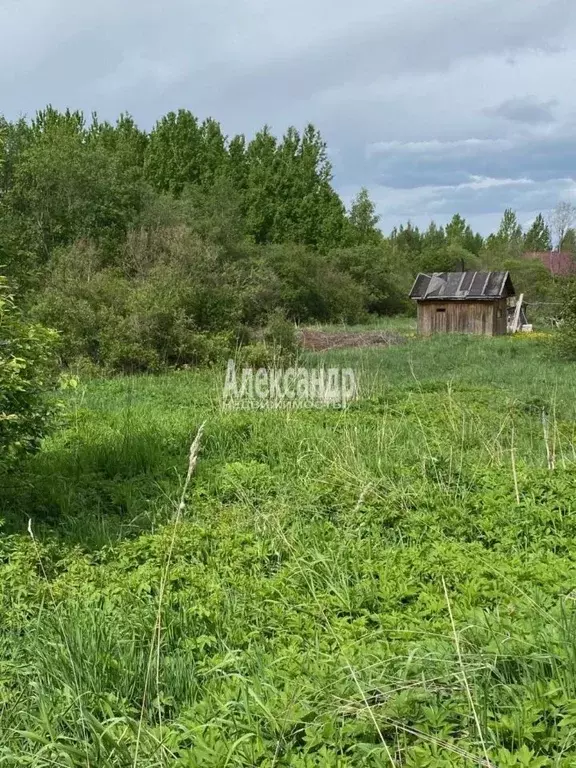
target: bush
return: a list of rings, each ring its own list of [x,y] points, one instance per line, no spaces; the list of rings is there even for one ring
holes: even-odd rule
[[[523,293],[529,308],[532,303],[542,304],[545,310],[553,308],[557,301],[562,301],[563,286],[565,278],[552,276],[546,266],[536,259],[517,259],[504,262],[501,268],[509,271],[517,294]]]
[[[265,341],[273,347],[278,356],[285,358],[293,358],[297,352],[298,346],[298,342],[295,324],[287,320],[284,314],[281,310],[276,310],[272,315],[270,319],[264,335]]]
[[[307,322],[311,321],[328,322],[335,321],[356,322],[362,319],[366,312],[367,292],[366,288],[358,283],[353,277],[327,261],[325,255],[301,246],[277,245],[266,249],[265,256],[267,263],[275,274],[279,282],[279,300],[288,317],[298,322]]]
[[[393,280],[391,255],[383,248],[374,246],[342,250],[333,258],[307,247],[293,245],[253,246],[245,244],[233,252],[228,244],[206,242],[190,224],[169,222],[160,209],[145,227],[130,232],[114,264],[103,249],[85,240],[54,252],[42,292],[36,295],[31,311],[34,320],[62,331],[61,363],[74,368],[80,359],[111,372],[159,371],[169,366],[189,366],[224,361],[236,348],[249,342],[253,329],[259,329],[258,341],[265,341],[270,350],[256,349],[255,358],[292,358],[297,349],[294,322],[362,322],[369,312],[386,313],[405,310],[408,284]]]
[[[407,297],[414,277],[402,262],[395,258],[391,249],[384,244],[367,245],[335,250],[331,253],[331,261],[337,269],[353,279],[357,286],[361,286],[364,292],[363,303],[366,310],[370,313],[381,315],[390,315],[412,311],[412,303]]]
[[[52,411],[45,399],[45,391],[54,383],[56,370],[54,363],[57,333],[38,325],[24,323],[18,313],[4,278],[0,278],[0,469],[8,468],[21,453],[36,449],[49,424]]]
[[[81,242],[61,251],[55,259],[44,290],[31,311],[34,317],[61,330],[64,338],[61,350],[61,359],[64,365],[75,366],[79,359],[90,361],[112,372],[157,371],[167,366],[203,364],[226,358],[232,346],[233,332],[240,320],[242,299],[233,266],[221,263],[220,249],[202,243],[195,234],[185,227],[151,231],[128,239],[122,264],[113,268],[106,266],[102,256],[89,244]]]
[[[576,360],[576,279],[569,279],[564,284],[562,290],[561,325],[555,339],[555,346],[558,355],[564,359],[571,360]]]

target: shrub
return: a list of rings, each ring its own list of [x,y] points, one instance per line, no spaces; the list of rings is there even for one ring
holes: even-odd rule
[[[562,292],[562,300],[561,315],[562,323],[555,340],[555,345],[558,355],[563,358],[569,360],[576,360],[576,279],[570,279],[563,285]]]
[[[55,259],[45,288],[32,310],[34,317],[61,330],[65,339],[60,351],[64,365],[75,365],[79,359],[91,361],[112,372],[156,371],[166,366],[203,364],[226,358],[241,314],[241,297],[233,267],[221,263],[219,249],[201,243],[195,234],[183,227],[151,231],[150,237],[133,235],[127,243],[124,262],[116,268],[107,267],[101,254],[92,245],[80,242],[68,249],[62,249]]]
[[[240,365],[244,367],[251,368],[255,370],[262,368],[270,368],[275,366],[278,361],[275,357],[273,348],[262,341],[256,341],[240,348],[237,356],[237,360]]]
[[[158,371],[168,366],[197,365],[225,360],[234,348],[233,335],[249,336],[242,329],[264,329],[258,340],[266,342],[270,350],[255,349],[254,357],[272,359],[293,357],[297,347],[293,322],[361,322],[369,312],[392,312],[404,308],[407,286],[392,280],[392,262],[386,249],[372,246],[341,251],[334,259],[304,246],[289,245],[257,246],[245,245],[233,253],[228,245],[204,241],[190,224],[164,221],[161,210],[146,226],[129,233],[119,258],[112,262],[107,252],[89,241],[79,241],[54,253],[46,275],[44,291],[36,295],[31,312],[36,321],[62,331],[61,360],[64,365],[75,367],[78,360],[89,361],[111,372]],[[248,340],[238,338],[238,346],[244,346]]]
[[[361,320],[365,313],[367,294],[365,287],[359,284],[353,277],[327,261],[325,255],[301,246],[277,245],[266,249],[265,257],[268,265],[274,272],[279,283],[279,300],[288,317],[299,322],[317,321],[324,322],[336,321],[355,322]]]
[[[398,259],[387,245],[383,243],[378,245],[367,245],[335,250],[331,253],[331,261],[338,270],[353,278],[356,285],[363,288],[365,309],[370,313],[388,315],[412,311],[412,302],[406,298],[414,278],[404,262]]]
[[[54,355],[57,338],[56,332],[35,324],[25,324],[18,313],[4,278],[0,278],[0,468],[11,466],[20,453],[36,449],[48,426],[52,412],[44,397],[45,392],[55,381]]]
[[[284,313],[280,310],[276,310],[271,316],[266,329],[264,337],[266,342],[271,345],[279,356],[286,358],[294,357],[298,348],[298,340],[294,323],[287,320]]]

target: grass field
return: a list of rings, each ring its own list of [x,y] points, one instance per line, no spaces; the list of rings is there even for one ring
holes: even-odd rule
[[[224,371],[187,372],[87,382],[65,391],[61,427],[14,477],[2,479],[0,561],[0,763],[15,766],[266,766],[574,766],[576,762],[576,397],[576,366],[551,361],[546,336],[495,339],[443,338],[384,349],[359,349],[307,356],[307,363],[353,366],[360,380],[360,399],[344,411],[224,412],[219,408]],[[181,507],[191,441],[205,421],[197,465]]]
[[[371,322],[359,325],[355,324],[350,325],[345,323],[317,325],[311,326],[315,330],[319,329],[331,332],[336,332],[341,331],[348,332],[353,331],[358,332],[376,330],[387,331],[406,334],[413,334],[416,332],[417,322],[415,316],[386,316],[374,317]]]

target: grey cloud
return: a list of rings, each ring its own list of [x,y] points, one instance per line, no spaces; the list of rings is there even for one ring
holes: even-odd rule
[[[397,143],[387,142],[356,158],[356,163],[362,163],[355,181],[361,177],[367,179],[385,228],[405,219],[422,222],[433,218],[441,224],[459,211],[483,231],[499,219],[504,209],[510,207],[517,211],[521,219],[529,220],[535,212],[551,210],[561,199],[576,197],[576,125],[569,123],[550,132],[523,135],[503,140],[469,140]]]
[[[576,21],[576,4],[569,0],[534,0],[527,6],[524,0],[460,0],[457,13],[449,0],[411,0],[395,6],[371,0],[359,6],[343,2],[295,0],[287,6],[267,5],[251,0],[229,5],[221,0],[214,4],[168,0],[163,6],[151,2],[118,4],[108,0],[90,8],[60,0],[46,24],[46,36],[52,39],[51,47],[40,29],[26,33],[34,1],[24,3],[21,18],[13,11],[13,24],[20,20],[20,42],[29,42],[30,56],[40,56],[34,49],[48,50],[23,83],[38,93],[44,90],[59,104],[82,91],[85,109],[117,110],[120,100],[117,90],[99,96],[97,105],[90,87],[95,61],[110,81],[119,67],[119,81],[125,74],[117,57],[157,61],[178,53],[183,63],[173,82],[147,83],[145,63],[141,79],[133,72],[134,82],[125,81],[122,107],[150,120],[158,116],[157,105],[191,106],[195,111],[214,114],[237,124],[296,121],[292,114],[306,114],[322,91],[347,83],[364,83],[379,77],[395,78],[404,74],[443,71],[462,59],[549,47]],[[4,70],[14,83],[3,103],[20,113],[29,90],[20,88],[11,67],[18,51],[11,51],[12,38],[0,31],[0,46],[7,60]],[[84,33],[83,55],[66,57],[65,47],[55,58],[50,52]],[[37,103],[24,106],[25,111],[39,107]]]
[[[475,177],[488,177],[496,179],[509,179],[528,178],[539,184],[545,184],[552,179],[576,178],[576,125],[568,124],[544,135],[526,135],[499,140],[470,139],[453,141],[413,142],[402,143],[394,142],[381,143],[364,154],[353,147],[335,157],[334,166],[336,178],[344,185],[359,186],[363,184],[395,190],[400,197],[407,191],[433,187],[455,187],[460,198],[463,212],[470,198],[461,187]],[[511,195],[511,189],[502,189],[503,194]],[[413,194],[410,199],[417,200]]]
[[[560,199],[575,199],[576,183],[569,179],[551,179],[545,182],[537,182],[527,179],[502,179],[496,180],[486,179],[462,185],[441,187],[425,187],[399,192],[395,189],[375,186],[370,189],[371,195],[376,202],[384,227],[389,229],[400,221],[412,220],[423,226],[432,219],[441,224],[447,222],[456,211],[463,215],[475,226],[486,232],[485,225],[494,226],[501,217],[504,209],[509,207],[519,212],[520,220],[529,220],[536,212],[546,212],[552,209]]]
[[[506,100],[494,107],[484,110],[486,115],[491,117],[502,118],[514,122],[529,124],[552,123],[556,120],[553,110],[557,103],[555,100],[541,101],[533,97],[526,97],[524,98],[514,98]]]
[[[537,0],[527,7],[525,0],[476,0],[459,3],[456,15],[452,3],[437,1],[431,6],[430,2],[404,3],[405,12],[394,15],[375,15],[369,25],[353,25],[339,34],[319,40],[314,46],[295,55],[269,61],[265,67],[242,67],[234,74],[220,70],[221,93],[233,106],[241,102],[247,107],[260,111],[262,107],[261,95],[266,92],[268,107],[281,110],[283,105],[313,100],[318,94],[331,88],[383,77],[391,79],[408,74],[420,74],[428,76],[432,73],[446,71],[458,61],[525,50],[549,50],[552,45],[576,20],[576,4],[569,0]]]
[[[540,181],[561,177],[576,177],[576,132],[571,136],[561,138],[529,140],[521,142],[505,151],[487,149],[465,158],[459,155],[428,156],[424,158],[408,156],[391,155],[381,158],[379,164],[372,168],[374,179],[381,183],[400,188],[418,186],[419,177],[425,184],[433,180],[438,173],[456,180],[463,174],[471,175],[486,175],[494,177],[513,178],[522,175]]]

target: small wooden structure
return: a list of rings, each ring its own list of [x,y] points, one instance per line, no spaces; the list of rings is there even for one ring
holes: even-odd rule
[[[429,335],[436,333],[454,333],[488,335],[503,335],[507,333],[508,303],[516,294],[508,271],[483,272],[467,271],[466,272],[419,274],[416,279],[409,295],[417,302],[418,322],[418,334]]]

